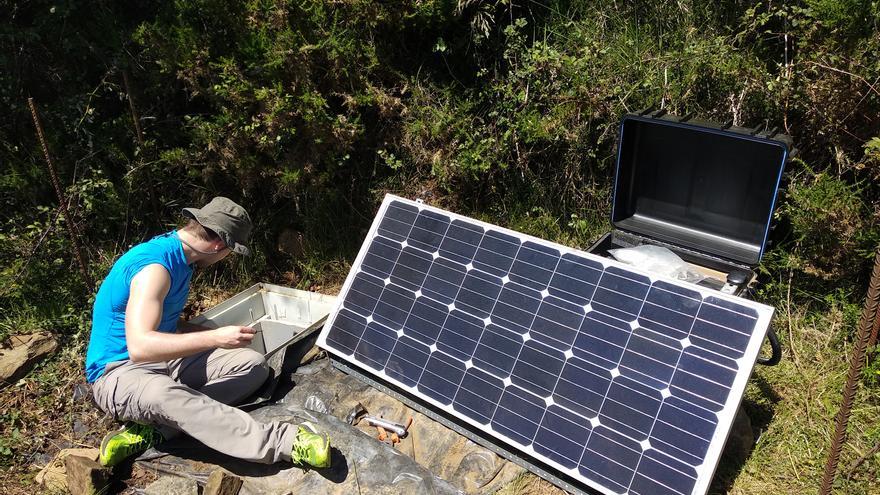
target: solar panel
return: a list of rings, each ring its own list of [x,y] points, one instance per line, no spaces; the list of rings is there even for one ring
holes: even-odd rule
[[[770,307],[646,273],[613,261],[390,195],[384,201],[318,342],[343,360],[461,420],[565,476],[605,494],[662,495],[703,494],[707,490],[774,309]]]

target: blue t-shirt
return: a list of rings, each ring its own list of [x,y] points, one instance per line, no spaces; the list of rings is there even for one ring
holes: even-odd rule
[[[128,359],[129,355],[125,336],[125,314],[130,292],[131,279],[148,265],[159,264],[167,270],[171,279],[170,289],[163,302],[162,317],[157,330],[170,333],[176,332],[178,319],[187,299],[193,268],[187,264],[180,240],[176,232],[172,231],[135,246],[118,259],[101,285],[96,297],[93,309],[91,336],[86,358],[86,376],[89,383],[95,382],[104,372],[106,363]]]

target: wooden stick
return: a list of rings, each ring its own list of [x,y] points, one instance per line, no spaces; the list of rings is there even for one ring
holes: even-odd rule
[[[140,147],[141,161],[143,164],[143,156],[142,154],[145,150],[143,135],[140,124],[138,115],[132,95],[127,70],[123,70],[123,80],[132,118],[137,140]],[[156,221],[161,221],[160,211],[159,206],[153,186],[152,176],[149,167],[145,165],[143,168],[147,186],[148,194]]]
[[[878,442],[870,451],[862,456],[858,459],[849,467],[847,477],[851,478],[858,467],[862,464],[868,459],[880,452],[880,442]]]
[[[411,440],[412,446],[412,456],[414,461],[418,463],[416,448],[416,444],[414,431],[409,431],[408,434]]]

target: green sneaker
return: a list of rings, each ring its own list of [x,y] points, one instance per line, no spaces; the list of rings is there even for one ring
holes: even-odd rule
[[[119,430],[108,433],[103,439],[100,448],[99,460],[101,465],[111,467],[120,463],[130,456],[140,454],[163,440],[162,435],[153,427],[130,422]]]
[[[309,422],[305,422],[298,425],[298,430],[292,447],[291,456],[293,463],[306,464],[316,468],[325,468],[331,466],[330,441],[329,436],[325,433],[319,433],[316,427]]]

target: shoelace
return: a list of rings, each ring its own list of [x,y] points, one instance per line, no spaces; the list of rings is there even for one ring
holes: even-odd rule
[[[154,445],[157,441],[158,434],[153,428],[147,427],[142,427],[137,429],[137,431],[129,434],[131,442],[129,445],[129,450],[136,450]]]
[[[309,455],[308,451],[310,446],[305,442],[301,431],[297,433],[296,440],[293,446],[294,453],[295,453],[299,461],[307,459]]]

